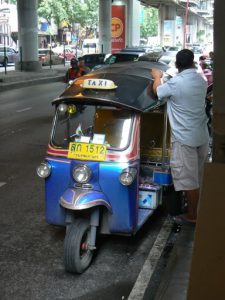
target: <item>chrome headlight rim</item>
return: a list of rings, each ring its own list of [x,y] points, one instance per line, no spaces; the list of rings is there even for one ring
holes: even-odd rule
[[[128,169],[124,169],[121,173],[119,177],[119,179],[120,183],[124,186],[129,186],[134,182],[137,172],[136,168],[126,168]],[[129,177],[129,181],[128,179]]]
[[[83,184],[88,183],[91,178],[92,174],[92,172],[90,168],[85,164],[78,164],[80,165],[76,165],[73,169],[72,174],[74,180],[79,183]],[[80,179],[76,173],[77,172],[80,170],[83,169],[83,174],[81,175],[84,175],[84,179]]]
[[[46,178],[50,176],[51,172],[51,165],[47,162],[42,162],[36,169],[37,175],[41,178]]]

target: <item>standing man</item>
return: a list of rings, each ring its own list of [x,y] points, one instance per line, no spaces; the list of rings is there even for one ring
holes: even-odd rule
[[[197,73],[194,64],[194,56],[193,52],[187,49],[183,49],[176,54],[176,66],[178,70],[178,75],[174,77],[165,83],[161,83],[162,71],[155,69],[152,70],[152,76],[154,80],[153,87],[153,92],[157,95],[159,99],[167,98],[167,108],[171,131],[171,156],[170,163],[174,186],[176,191],[185,191],[187,200],[187,213],[177,216],[177,220],[182,220],[194,223],[196,222],[199,197],[199,192],[203,171],[203,167],[208,155],[208,140],[207,117],[205,111],[205,100],[207,89],[207,83],[200,74]]]

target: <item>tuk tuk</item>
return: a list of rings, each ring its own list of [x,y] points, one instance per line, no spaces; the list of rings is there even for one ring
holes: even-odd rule
[[[55,114],[49,143],[45,160],[37,169],[38,176],[45,178],[46,219],[49,224],[66,226],[66,234],[64,244],[64,259],[65,269],[70,272],[81,273],[90,265],[96,245],[96,234],[111,234],[132,235],[136,233],[161,203],[163,186],[172,185],[172,180],[169,167],[170,131],[167,125],[167,118],[165,104],[159,101],[152,93],[152,81],[150,70],[157,67],[165,72],[167,68],[163,63],[139,61],[112,65],[101,68],[75,80],[53,103],[55,107]]]

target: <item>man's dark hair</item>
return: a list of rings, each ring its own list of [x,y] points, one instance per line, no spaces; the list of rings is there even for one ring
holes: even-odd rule
[[[76,58],[72,58],[70,62],[71,65],[77,65],[78,63],[77,59]]]
[[[192,51],[188,49],[182,49],[184,50],[180,50],[176,55],[176,67],[179,69],[187,69],[193,67],[194,57],[194,55]]]

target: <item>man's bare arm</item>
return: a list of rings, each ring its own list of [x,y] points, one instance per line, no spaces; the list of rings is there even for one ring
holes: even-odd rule
[[[157,94],[157,87],[162,84],[161,81],[162,76],[162,72],[160,70],[156,69],[152,69],[151,72],[152,77],[154,81],[153,84],[153,88],[152,86],[153,92],[156,96]]]

